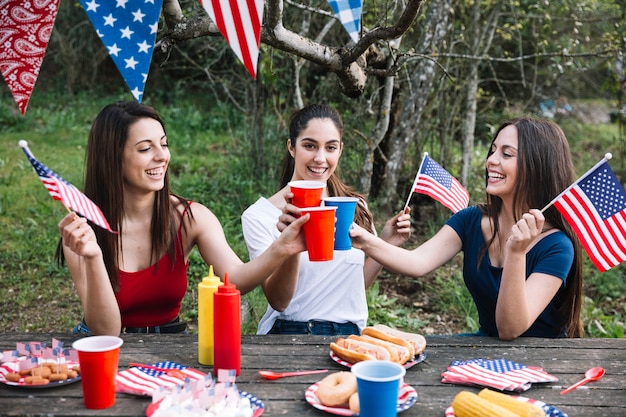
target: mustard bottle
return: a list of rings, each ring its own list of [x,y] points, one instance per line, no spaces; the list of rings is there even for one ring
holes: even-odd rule
[[[219,277],[214,275],[213,266],[210,264],[208,274],[198,285],[198,363],[205,365],[213,365],[214,361],[214,294],[217,290],[218,286],[222,284]]]

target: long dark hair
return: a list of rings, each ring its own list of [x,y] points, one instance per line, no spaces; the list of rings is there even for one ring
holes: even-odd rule
[[[328,119],[332,121],[337,129],[341,137],[343,137],[344,125],[341,117],[337,110],[327,105],[319,104],[313,104],[305,107],[293,113],[290,119],[289,130],[289,139],[292,146],[295,147],[297,139],[300,134],[308,125],[311,120],[316,119]],[[339,168],[338,166],[327,182],[327,192],[329,196],[346,196],[359,198],[355,214],[355,222],[360,226],[374,233],[373,217],[366,205],[366,197],[341,181],[337,173]],[[280,189],[284,188],[292,179],[295,167],[295,162],[291,154],[287,151],[282,163],[280,183]]]
[[[513,216],[516,223],[530,208],[543,208],[576,180],[574,167],[567,138],[562,130],[556,123],[546,120],[531,118],[516,118],[505,122],[497,129],[492,142],[505,127],[512,125],[517,128],[518,140],[518,153],[517,182],[514,189],[513,204]],[[582,271],[582,248],[578,239],[567,222],[555,207],[551,206],[543,212],[547,222],[565,233],[574,244],[574,259],[565,286],[560,289],[556,296],[561,306],[559,312],[563,326],[567,327],[568,337],[582,337],[583,331],[582,322],[580,318],[583,280]],[[502,201],[499,197],[486,194],[486,204],[479,205],[480,210],[491,219],[493,226],[493,233],[480,255],[483,256],[494,241],[499,231],[498,216],[502,209]],[[485,182],[488,174],[485,168]],[[487,156],[491,155],[491,146]]]
[[[163,121],[157,112],[150,106],[132,101],[108,104],[98,115],[91,126],[86,151],[84,193],[98,205],[111,226],[119,234],[113,234],[99,227],[93,225],[98,243],[102,250],[105,265],[112,285],[115,290],[119,289],[117,271],[119,267],[119,257],[122,243],[120,239],[123,229],[124,208],[123,153],[130,126],[142,118],[150,118],[159,122],[165,128]],[[174,263],[176,258],[175,238],[177,229],[183,220],[181,214],[176,208],[176,204],[183,204],[188,210],[190,202],[170,192],[169,171],[165,175],[163,188],[155,193],[154,208],[151,223],[151,239],[152,247],[150,264],[167,252]],[[57,247],[57,260],[62,261],[62,253]],[[170,197],[175,197],[179,203],[173,203]]]

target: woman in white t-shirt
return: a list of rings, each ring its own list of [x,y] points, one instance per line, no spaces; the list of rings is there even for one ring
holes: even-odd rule
[[[348,250],[334,251],[333,260],[324,262],[310,262],[306,252],[290,256],[261,286],[268,301],[268,309],[258,325],[258,334],[299,334],[334,335],[359,334],[366,325],[368,313],[365,290],[372,284],[381,269],[381,265],[358,249],[353,248]],[[295,180],[312,180],[326,183],[324,196],[346,196],[359,198],[354,222],[375,234],[374,222],[364,196],[342,182],[337,175],[336,171],[343,148],[343,123],[339,114],[334,108],[324,105],[310,105],[294,113],[290,120],[289,135],[287,142],[287,153],[283,164],[279,192],[268,198],[261,197],[242,214],[243,233],[251,258],[259,256],[280,235],[280,231],[300,215],[299,209],[290,203],[292,196],[288,183]],[[409,213],[401,212],[386,222],[380,237],[394,245],[399,245],[406,241],[410,234]]]

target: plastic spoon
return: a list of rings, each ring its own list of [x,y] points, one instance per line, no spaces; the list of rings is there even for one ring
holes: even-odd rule
[[[578,382],[572,385],[560,392],[561,395],[565,394],[588,382],[599,380],[605,373],[605,369],[598,367],[593,367],[585,372],[585,378]]]
[[[327,368],[322,370],[312,370],[306,371],[286,372],[263,371],[258,371],[260,375],[267,379],[273,380],[285,377],[298,376],[303,375],[323,373],[328,372]]]

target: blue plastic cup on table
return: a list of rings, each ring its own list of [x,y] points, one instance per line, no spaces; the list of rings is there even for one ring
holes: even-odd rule
[[[356,205],[359,199],[355,197],[348,197],[338,196],[336,197],[325,197],[322,199],[325,206],[332,206],[337,207],[336,214],[334,250],[348,250],[352,248],[352,241],[349,235],[349,231],[354,220]]]
[[[358,417],[397,417],[397,412],[399,391],[402,379],[406,373],[406,369],[398,363],[384,360],[368,360],[355,363],[350,370],[355,376],[357,380],[358,395],[360,412]]]

